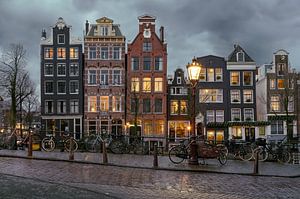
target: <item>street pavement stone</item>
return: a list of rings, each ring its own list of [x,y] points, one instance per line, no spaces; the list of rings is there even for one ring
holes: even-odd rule
[[[25,159],[15,158],[0,157],[0,173],[17,176],[30,179],[35,182],[38,187],[39,182],[52,183],[57,185],[52,187],[50,192],[42,186],[41,190],[45,192],[45,198],[52,198],[52,195],[47,195],[58,190],[61,194],[69,193],[73,194],[74,198],[80,198],[81,194],[87,193],[88,198],[100,198],[103,196],[126,199],[133,198],[218,198],[296,198],[300,198],[300,178],[267,177],[257,176],[249,176],[233,174],[199,173],[183,171],[156,170],[110,166],[91,164],[84,164],[68,162]],[[79,187],[75,190],[70,188],[74,187]],[[66,191],[66,186],[71,187]],[[20,180],[19,187],[23,183]],[[75,195],[78,190],[79,194]]]

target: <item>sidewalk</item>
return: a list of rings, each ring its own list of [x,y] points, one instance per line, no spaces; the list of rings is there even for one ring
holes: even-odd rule
[[[188,164],[187,161],[177,165],[172,163],[167,156],[158,156],[158,169],[165,170],[183,171],[198,172],[207,172],[231,174],[253,175],[254,161],[250,161],[246,162],[237,160],[228,160],[226,165],[220,165],[218,161],[213,159],[209,160],[206,160],[206,164],[197,166]],[[149,155],[118,154],[114,154],[108,153],[108,165],[114,166],[153,169],[153,156]],[[287,164],[283,164],[275,162],[259,162],[259,176],[288,177],[300,177],[300,165]],[[56,151],[52,152],[33,151],[33,159],[38,159],[56,161],[69,161],[69,153]],[[102,153],[96,153],[76,152],[74,156],[74,162],[98,164],[102,164]],[[27,158],[27,151],[19,150],[0,150],[0,157],[10,157]]]

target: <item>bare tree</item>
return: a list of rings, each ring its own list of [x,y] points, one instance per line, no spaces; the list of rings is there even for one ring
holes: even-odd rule
[[[16,123],[17,107],[20,103],[24,97],[23,93],[23,89],[19,89],[22,85],[26,86],[24,78],[27,79],[29,78],[25,70],[26,62],[26,51],[22,44],[11,44],[9,48],[4,50],[0,62],[1,67],[0,68],[0,87],[4,88],[7,95],[11,98],[10,119],[10,126],[15,129]]]
[[[25,121],[28,126],[31,127],[33,120],[34,113],[38,111],[39,107],[39,105],[38,96],[33,93],[32,93],[24,99],[24,111],[26,112],[25,115]]]

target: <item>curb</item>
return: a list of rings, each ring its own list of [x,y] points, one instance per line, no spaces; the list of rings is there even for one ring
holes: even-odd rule
[[[161,167],[143,167],[126,165],[122,165],[110,163],[105,164],[103,163],[99,163],[86,161],[74,160],[61,159],[53,158],[33,157],[13,155],[10,155],[0,154],[0,157],[11,158],[18,158],[36,160],[50,161],[65,162],[83,164],[88,164],[106,166],[110,166],[122,168],[146,169],[151,170],[155,170],[160,171],[158,170],[167,171],[183,172],[202,173],[210,173],[221,174],[226,175],[224,174],[235,175],[251,176],[262,177],[271,177],[292,178],[299,178],[300,176],[300,175],[295,175],[289,176],[261,174],[245,173],[224,172],[220,171],[216,171],[200,169],[201,170],[185,169],[180,169]]]

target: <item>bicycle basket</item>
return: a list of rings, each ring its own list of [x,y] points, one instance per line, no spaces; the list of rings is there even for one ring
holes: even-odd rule
[[[257,138],[255,143],[257,144],[255,145],[261,146],[265,146],[266,144],[266,139],[262,138]]]

